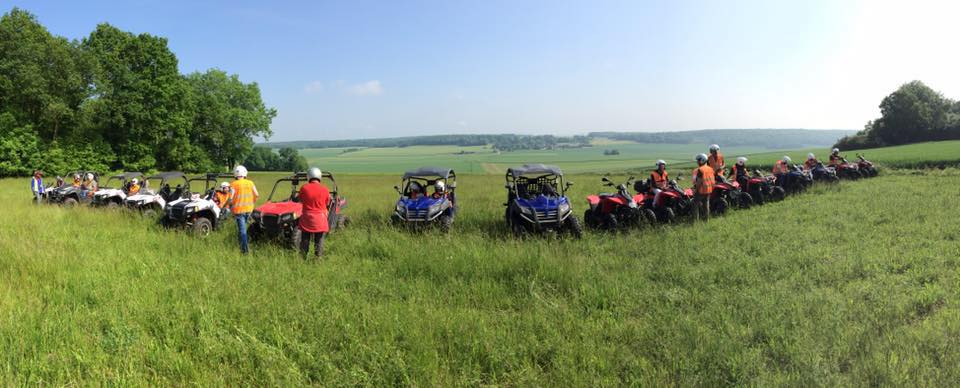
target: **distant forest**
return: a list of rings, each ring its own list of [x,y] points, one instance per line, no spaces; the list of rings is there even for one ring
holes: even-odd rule
[[[593,138],[604,138],[649,143],[678,144],[704,144],[715,143],[727,146],[753,146],[769,148],[796,148],[812,146],[829,146],[842,137],[854,134],[854,130],[759,129],[721,129],[672,132],[592,132],[585,136],[519,135],[513,134],[491,135],[442,135],[371,139],[308,141],[276,142],[263,144],[272,148],[293,148],[297,149],[362,147],[375,148],[438,145],[469,146],[481,146],[490,145],[494,150],[504,151],[588,147]]]

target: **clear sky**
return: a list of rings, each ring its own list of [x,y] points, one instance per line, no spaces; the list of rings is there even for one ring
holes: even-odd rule
[[[861,128],[866,121],[879,116],[878,102],[902,83],[918,78],[951,98],[960,98],[959,1],[577,1],[550,0],[402,1],[53,1],[0,0],[4,13],[15,5],[33,12],[51,32],[76,40],[85,36],[100,22],[108,22],[125,30],[167,36],[184,73],[217,67],[260,85],[266,104],[278,109],[272,140],[333,139],[451,133],[532,133],[573,134],[597,130],[655,131],[713,128]]]

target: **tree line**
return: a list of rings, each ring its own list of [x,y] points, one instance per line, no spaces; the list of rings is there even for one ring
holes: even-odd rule
[[[855,132],[851,130],[819,130],[797,129],[708,129],[700,130],[669,132],[591,132],[588,136],[595,137],[655,144],[719,144],[723,146],[748,146],[778,149],[789,148],[801,148],[815,146],[827,146],[837,141],[841,137]]]
[[[880,105],[881,117],[868,122],[863,129],[854,135],[842,138],[834,146],[843,149],[858,149],[898,145],[918,142],[960,139],[960,101],[955,101],[945,97],[920,81],[916,80],[903,85],[882,100]]]
[[[166,38],[123,31],[109,24],[101,24],[85,38],[73,41],[52,34],[28,11],[14,8],[0,18],[0,176],[27,175],[37,168],[54,173],[83,169],[102,171],[115,170],[158,170],[209,171],[225,169],[253,154],[254,137],[268,138],[272,133],[270,125],[277,111],[264,105],[257,83],[244,83],[236,76],[217,69],[183,75],[178,71],[178,59],[170,49]]]
[[[337,140],[307,141],[300,141],[269,143],[265,146],[276,148],[290,147],[298,149],[315,148],[343,148],[350,147],[383,148],[442,145],[465,146],[483,146],[490,145],[494,150],[507,151],[526,149],[542,149],[589,146],[590,138],[586,136],[579,136],[565,137],[549,135],[486,134],[466,134],[460,135],[453,134],[449,135],[438,135],[369,139]]]

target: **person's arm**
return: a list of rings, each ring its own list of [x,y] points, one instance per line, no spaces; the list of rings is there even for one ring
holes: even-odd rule
[[[253,196],[253,200],[255,204],[258,201],[259,195],[258,191],[255,185],[251,183],[252,190]]]

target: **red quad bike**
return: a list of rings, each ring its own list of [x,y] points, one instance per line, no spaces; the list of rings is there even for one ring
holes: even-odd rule
[[[857,156],[858,160],[857,165],[859,170],[864,177],[875,177],[878,175],[878,171],[873,163],[865,159],[863,155],[858,153]]]
[[[841,158],[841,163],[837,164],[836,168],[836,172],[838,176],[842,179],[844,178],[852,180],[856,180],[861,178],[864,176],[860,170],[858,163],[852,163],[848,162],[845,158]]]
[[[294,249],[299,249],[301,237],[301,231],[298,225],[299,219],[302,214],[302,205],[299,201],[298,192],[300,185],[308,182],[306,173],[300,172],[277,180],[268,198],[267,202],[254,210],[251,215],[252,220],[248,231],[251,241],[272,240]],[[330,172],[323,172],[322,177],[330,191],[331,200],[328,206],[328,222],[331,233],[349,224],[349,217],[342,213],[347,204],[347,200],[341,196],[334,178]],[[274,196],[278,191],[278,187],[285,182],[290,184],[290,193],[281,200],[274,202]]]
[[[645,199],[645,194],[639,193],[635,195],[631,195],[628,190],[629,185],[634,181],[635,177],[630,177],[627,181],[616,186],[617,192],[613,194],[609,193],[604,193],[586,196],[589,206],[584,215],[584,219],[588,227],[612,231],[621,230],[632,227],[638,227],[647,223],[652,224],[656,222],[656,216],[652,209],[641,207]],[[612,187],[616,185],[606,177],[602,177],[605,186]]]
[[[692,189],[683,189],[677,184],[676,180],[670,180],[667,189],[661,191],[659,195],[649,194],[645,207],[651,209],[655,214],[657,220],[662,223],[672,223],[676,221],[678,217],[685,217],[691,213],[693,193]]]
[[[741,190],[739,183],[729,181],[722,177],[718,176],[710,197],[710,207],[711,213],[718,215],[724,214],[729,207],[746,209],[753,205],[753,198],[750,194]]]
[[[776,177],[771,175],[765,176],[758,170],[754,170],[753,176],[749,177],[747,183],[746,192],[749,193],[756,204],[763,204],[771,201],[776,202],[784,199],[786,194],[784,189],[775,183]]]

